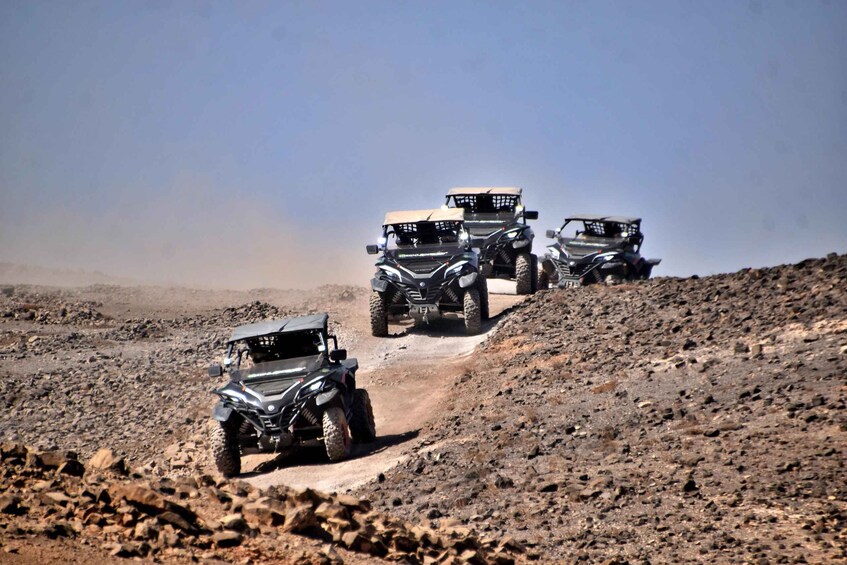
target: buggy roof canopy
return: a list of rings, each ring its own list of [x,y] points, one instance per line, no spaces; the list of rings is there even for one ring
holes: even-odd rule
[[[522,189],[517,187],[457,187],[449,190],[446,196],[469,195],[481,195],[485,194],[508,195],[520,196],[522,192]]]
[[[633,224],[641,222],[641,218],[635,217],[614,216],[592,215],[588,214],[586,215],[575,215],[564,218],[566,222],[571,221],[610,222],[628,224]]]
[[[403,211],[390,212],[385,215],[384,225],[388,225],[412,223],[423,222],[454,221],[464,221],[464,210],[461,208],[439,208],[425,210]]]
[[[227,342],[232,342],[270,334],[285,333],[309,330],[317,330],[326,329],[329,314],[323,313],[308,316],[296,317],[274,320],[269,320],[241,326],[234,329],[233,333]]]

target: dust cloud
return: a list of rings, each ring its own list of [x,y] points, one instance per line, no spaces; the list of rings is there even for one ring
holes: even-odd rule
[[[320,211],[281,210],[273,202],[235,191],[216,189],[190,184],[168,191],[166,195],[147,197],[141,193],[117,195],[86,209],[70,205],[57,205],[49,209],[0,211],[0,282],[73,286],[96,283],[177,285],[204,288],[244,290],[254,288],[311,288],[327,284],[366,284],[372,272],[372,262],[364,253],[364,239],[339,234],[319,223]]]

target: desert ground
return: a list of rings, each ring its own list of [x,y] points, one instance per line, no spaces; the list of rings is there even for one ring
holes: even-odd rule
[[[228,291],[101,283],[84,286],[45,286],[0,279],[0,341],[0,563],[97,562],[368,563],[384,560],[417,563],[605,562],[832,563],[847,558],[847,255],[832,255],[795,264],[686,279],[662,277],[630,284],[543,291],[529,297],[515,296],[509,282],[492,281],[492,318],[479,336],[465,336],[460,321],[444,321],[425,328],[392,323],[388,339],[369,335],[366,287],[326,286],[304,291],[267,289]],[[369,389],[376,417],[377,442],[356,447],[350,459],[331,465],[317,448],[279,456],[246,456],[243,477],[226,481],[213,469],[205,443],[214,398],[206,368],[222,358],[223,344],[234,326],[263,319],[326,311],[341,346],[359,360],[358,384]]]

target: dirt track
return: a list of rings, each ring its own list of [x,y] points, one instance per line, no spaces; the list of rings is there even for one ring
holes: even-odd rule
[[[404,459],[405,443],[416,436],[422,426],[436,414],[439,406],[450,396],[454,383],[465,369],[466,360],[479,344],[483,342],[503,318],[502,313],[525,298],[513,295],[513,284],[494,280],[493,289],[511,294],[491,294],[491,320],[484,325],[484,332],[476,336],[465,336],[462,325],[454,321],[444,321],[431,330],[414,328],[407,324],[390,324],[390,338],[380,339],[366,335],[366,326],[360,319],[352,322],[362,336],[354,352],[361,365],[357,383],[368,389],[372,397],[379,439],[375,444],[355,447],[350,460],[329,465],[320,449],[303,451],[293,456],[275,458],[257,455],[245,458],[245,471],[261,470],[248,479],[252,484],[262,487],[283,484],[295,487],[311,487],[330,492],[354,489],[372,480]]]

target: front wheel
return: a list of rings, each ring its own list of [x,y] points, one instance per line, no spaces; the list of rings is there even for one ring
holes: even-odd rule
[[[372,336],[379,337],[387,337],[388,333],[387,310],[384,297],[381,293],[375,291],[371,294],[369,306]]]
[[[478,334],[481,330],[481,308],[479,291],[475,289],[466,289],[464,296],[463,305],[464,321],[467,335],[473,335]]]
[[[322,422],[324,440],[326,452],[330,461],[335,462],[343,460],[349,455],[351,439],[347,420],[343,411],[339,406],[333,406],[326,409],[323,415]]]
[[[517,256],[515,265],[516,294],[521,295],[532,294],[532,261],[529,253],[523,253]]]
[[[218,470],[226,477],[232,477],[240,474],[241,468],[241,462],[240,449],[238,437],[238,428],[237,419],[233,417],[225,422],[215,422],[210,429],[209,442],[213,459]]]
[[[485,321],[490,318],[489,297],[487,282],[487,280],[484,276],[480,275],[478,281],[478,286],[480,297],[480,310],[481,320]]]
[[[354,443],[368,443],[373,442],[376,438],[376,433],[375,424],[372,406],[368,392],[364,389],[356,389],[353,393],[352,416],[350,427],[352,435],[352,439]]]

